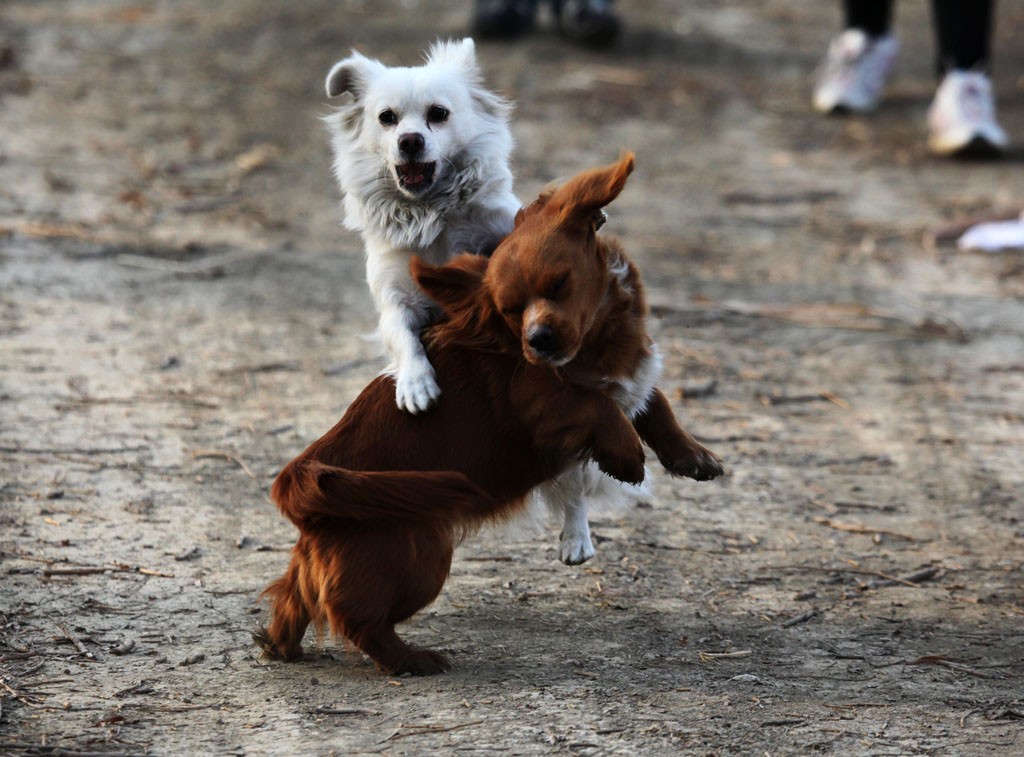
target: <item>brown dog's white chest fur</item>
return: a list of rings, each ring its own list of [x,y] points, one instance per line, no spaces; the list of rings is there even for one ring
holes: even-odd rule
[[[648,352],[634,367],[631,373],[624,377],[606,377],[605,381],[609,387],[609,394],[619,405],[628,418],[632,419],[645,408],[661,374],[662,360],[656,345],[650,341]],[[616,279],[621,290],[627,294],[637,296],[630,281],[630,273],[634,274],[629,263],[619,256],[612,254],[608,263],[609,274]]]

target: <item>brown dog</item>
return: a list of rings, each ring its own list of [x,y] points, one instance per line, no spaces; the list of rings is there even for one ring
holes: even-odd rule
[[[634,164],[631,154],[614,165],[581,174],[518,214],[515,228],[490,259],[466,254],[439,268],[414,259],[411,268],[417,283],[445,309],[446,318],[423,333],[427,352],[443,389],[437,408],[424,415],[408,415],[395,407],[393,379],[379,376],[356,399],[338,424],[282,470],[271,489],[277,505],[301,531],[287,573],[265,590],[273,599],[272,622],[255,637],[270,656],[291,660],[302,656],[301,640],[309,623],[328,624],[332,632],[345,637],[389,673],[433,674],[450,667],[442,653],[411,648],[397,636],[393,627],[433,601],[446,580],[455,543],[467,530],[510,513],[531,489],[587,458],[620,482],[639,483],[644,477],[643,438],[671,473],[709,480],[723,472],[719,460],[678,426],[666,399],[645,373],[640,401],[624,402],[622,397],[637,393],[635,373],[651,360],[651,346],[645,330],[646,307],[638,274],[615,242],[597,238],[594,218],[620,193]],[[631,423],[621,406],[633,404]]]

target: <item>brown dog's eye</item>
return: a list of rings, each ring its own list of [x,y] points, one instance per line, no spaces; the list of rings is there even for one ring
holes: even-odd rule
[[[568,273],[566,273],[557,280],[552,286],[550,291],[550,295],[553,299],[562,289],[566,283],[568,279]]]
[[[378,119],[381,125],[388,126],[395,125],[398,121],[397,115],[391,109],[386,109],[379,114]]]
[[[446,121],[450,115],[450,111],[442,106],[434,105],[427,110],[427,122],[433,124],[442,123]]]
[[[502,308],[502,312],[505,316],[512,317],[518,317],[522,315],[524,311],[524,307],[521,306],[517,307],[510,307]]]

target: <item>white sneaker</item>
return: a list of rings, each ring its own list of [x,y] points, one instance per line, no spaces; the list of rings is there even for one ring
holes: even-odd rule
[[[848,29],[831,41],[813,93],[813,104],[816,110],[825,113],[852,111],[861,112],[871,110],[876,106],[899,51],[899,43],[896,37],[890,34],[872,38],[859,29]]]
[[[933,152],[942,155],[975,154],[993,154],[1001,152],[1008,146],[1008,137],[996,120],[991,81],[984,73],[961,70],[952,70],[942,79],[928,113],[928,122],[930,131],[929,145]]]

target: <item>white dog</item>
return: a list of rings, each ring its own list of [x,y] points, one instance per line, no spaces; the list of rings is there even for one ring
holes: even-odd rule
[[[441,394],[418,332],[438,313],[430,299],[415,285],[408,270],[413,253],[434,264],[442,264],[458,251],[489,253],[512,228],[520,203],[512,192],[512,175],[507,163],[513,145],[507,119],[512,105],[483,88],[471,38],[459,42],[436,43],[429,52],[424,66],[397,69],[355,53],[334,65],[326,78],[326,93],[332,98],[348,93],[351,97],[326,119],[332,136],[334,172],[344,194],[345,225],[363,235],[367,265],[367,279],[380,314],[379,329],[396,383],[397,406],[411,413],[425,412]],[[624,490],[592,466],[583,465],[540,487],[537,493],[564,521],[558,557],[566,564],[580,564],[594,555],[587,519],[590,499],[623,500]]]
[[[512,228],[520,203],[512,192],[512,177],[508,164],[513,141],[507,124],[511,105],[482,87],[472,39],[458,42],[439,42],[430,49],[425,65],[413,68],[392,68],[356,53],[334,65],[326,79],[327,95],[334,97],[350,92],[351,98],[326,119],[331,132],[335,175],[344,194],[345,226],[362,233],[365,247],[368,282],[380,314],[379,329],[396,383],[397,406],[413,414],[427,410],[441,394],[418,334],[436,313],[429,298],[414,284],[408,269],[413,253],[434,264],[442,264],[459,251],[489,253]]]

